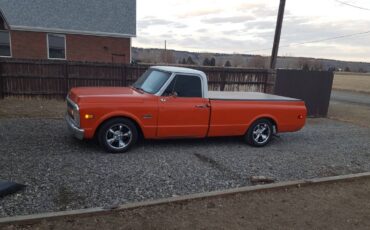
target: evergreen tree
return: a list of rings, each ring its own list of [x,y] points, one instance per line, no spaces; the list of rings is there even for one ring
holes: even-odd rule
[[[232,66],[229,60],[227,60],[224,66],[227,67],[231,67]]]
[[[212,57],[209,64],[211,66],[216,66],[216,59],[213,57]]]
[[[192,60],[191,56],[189,56],[186,62],[186,64],[190,65],[194,65],[196,63]]]
[[[207,57],[205,60],[204,58],[203,65],[204,66],[210,66],[210,61]]]

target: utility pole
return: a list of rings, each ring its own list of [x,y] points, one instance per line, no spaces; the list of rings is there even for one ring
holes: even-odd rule
[[[271,57],[270,68],[275,70],[276,66],[277,59],[278,53],[280,40],[282,27],[284,15],[285,7],[286,0],[280,0],[280,4],[278,14],[276,27],[274,41],[272,53]]]
[[[165,51],[164,56],[164,60],[165,58],[164,62],[167,63],[167,42],[166,39],[164,44],[165,46],[165,50],[164,53]]]

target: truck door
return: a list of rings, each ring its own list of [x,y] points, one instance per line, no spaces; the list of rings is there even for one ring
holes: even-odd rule
[[[200,76],[192,75],[176,75],[161,97],[159,97],[159,111],[157,135],[159,138],[180,137],[205,137],[208,130],[210,111],[209,100],[204,98],[202,92],[202,82]]]

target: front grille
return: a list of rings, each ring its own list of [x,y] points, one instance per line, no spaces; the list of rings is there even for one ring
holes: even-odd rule
[[[68,100],[67,101],[67,111],[70,117],[74,119],[74,107],[72,103]]]

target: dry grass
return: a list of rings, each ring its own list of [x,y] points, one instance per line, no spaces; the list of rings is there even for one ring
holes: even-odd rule
[[[342,90],[346,90],[359,92],[370,93],[370,74],[349,73],[335,73],[335,75],[333,85],[333,89]]]
[[[0,118],[9,117],[18,117],[37,118],[41,117],[48,118],[62,118],[66,110],[66,103],[62,100],[49,100],[38,98],[28,99],[30,98],[19,98],[9,97],[2,100],[0,100]]]
[[[330,104],[328,115],[328,117],[332,119],[344,121],[360,125],[360,126],[369,127],[370,129],[370,119],[369,121],[370,113],[370,107],[366,106],[339,102],[335,102],[331,101]]]

